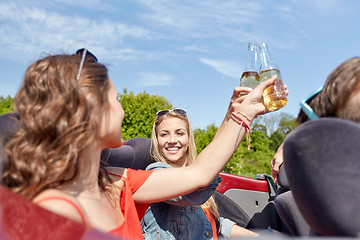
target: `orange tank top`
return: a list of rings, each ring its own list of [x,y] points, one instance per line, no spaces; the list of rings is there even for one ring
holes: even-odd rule
[[[138,207],[135,203],[132,195],[139,189],[148,178],[154,170],[139,170],[127,169],[126,177],[123,177],[116,174],[110,173],[109,174],[121,177],[124,181],[124,187],[121,196],[121,209],[123,213],[124,217],[124,222],[117,228],[110,231],[111,234],[128,239],[143,239],[142,228],[141,230],[140,219],[143,217],[139,215],[137,208]],[[141,208],[148,208],[151,204],[141,204]],[[140,214],[143,215],[143,213]]]
[[[46,197],[39,200],[34,203],[36,204],[40,204],[42,202],[49,200],[55,200],[53,199],[65,201],[72,205],[78,212],[80,215],[82,219],[83,223],[87,228],[88,226],[88,224],[85,216],[81,210],[80,207],[75,204],[75,203],[68,199],[64,197],[57,196],[54,196],[50,197]]]
[[[136,205],[133,198],[133,193],[137,191],[143,184],[148,178],[154,170],[139,170],[127,169],[127,176],[125,177],[116,174],[110,173],[109,174],[120,177],[124,180],[124,187],[121,196],[120,204],[121,210],[124,216],[124,220],[122,224],[118,227],[108,232],[111,234],[120,237],[127,239],[143,239],[142,231],[140,221],[144,214],[144,210],[146,210],[151,204],[144,204]],[[41,199],[34,203],[38,204],[44,201],[48,200],[57,199],[65,201],[74,206],[81,216],[84,225],[89,228],[88,223],[84,214],[79,207],[73,202],[67,198],[54,196]]]
[[[213,239],[216,240],[217,238],[217,232],[216,221],[214,216],[211,212],[210,209],[203,204],[202,206],[201,204],[201,207],[205,213],[206,217],[207,217],[211,224],[213,235]]]

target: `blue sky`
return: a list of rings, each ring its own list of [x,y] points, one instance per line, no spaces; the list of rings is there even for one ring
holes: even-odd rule
[[[176,107],[187,109],[193,127],[203,129],[210,124],[220,125],[227,108],[234,87],[239,85],[239,80],[245,65],[248,42],[268,43],[272,58],[280,68],[283,79],[290,92],[287,105],[275,114],[283,112],[296,116],[299,109],[298,103],[321,85],[332,70],[342,62],[354,56],[359,56],[360,42],[360,1],[356,0],[226,0],[222,1],[156,0],[33,0],[0,0],[0,96],[14,95],[20,85],[27,66],[40,57],[54,53],[73,53],[79,48],[86,47],[98,57],[99,61],[108,65],[110,75],[120,93],[126,88],[135,93],[144,92],[164,96]]]

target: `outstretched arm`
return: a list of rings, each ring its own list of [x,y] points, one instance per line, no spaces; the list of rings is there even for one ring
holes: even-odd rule
[[[145,183],[134,193],[134,200],[138,202],[152,202],[163,201],[178,196],[183,195],[210,184],[211,182],[230,160],[243,138],[246,131],[244,127],[233,120],[233,118],[226,116],[221,126],[221,132],[215,136],[211,143],[200,153],[193,164],[187,167],[156,170],[152,173]],[[246,95],[242,102],[236,101],[236,97],[241,98],[237,87],[234,91],[231,104],[231,108],[235,111],[239,111],[248,116],[251,120],[260,114],[266,113],[268,111],[264,105],[263,100],[263,95],[264,89],[272,84],[276,78],[275,76],[263,83]]]

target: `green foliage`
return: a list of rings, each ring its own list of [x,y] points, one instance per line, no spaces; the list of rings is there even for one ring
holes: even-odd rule
[[[10,96],[9,94],[7,97],[0,96],[0,115],[10,112],[14,111],[13,104],[13,100]]]
[[[223,170],[225,172],[244,176],[253,178],[256,174],[260,173],[264,173],[271,174],[270,166],[270,162],[274,155],[276,151],[271,150],[269,146],[271,142],[270,138],[261,130],[253,130],[250,135],[251,137],[251,147],[249,151],[247,145],[246,138],[243,139],[239,147],[234,154],[229,162]],[[197,148],[197,152],[200,153],[211,141],[215,135],[218,128],[214,124],[210,124],[206,130],[197,129],[194,131],[195,141]]]
[[[280,114],[277,120],[274,115],[272,119],[261,118],[262,121],[254,121],[251,133],[251,149],[248,150],[246,138],[243,139],[240,145],[229,162],[223,170],[225,172],[254,178],[257,173],[265,173],[270,174],[270,163],[277,149],[284,140],[287,135],[296,127],[295,119],[288,114]],[[128,93],[126,87],[120,97],[120,102],[126,114],[122,126],[123,139],[127,140],[134,137],[145,137],[150,138],[153,124],[156,118],[156,112],[163,109],[169,109],[173,108],[172,104],[164,97],[156,95],[149,95],[146,91],[135,95],[133,92]],[[199,129],[194,129],[194,136],[198,154],[211,142],[218,129],[214,124],[210,124],[205,130]],[[12,103],[13,99],[9,96],[5,97],[0,96],[0,114],[14,111]],[[267,134],[268,130],[277,121],[277,129],[271,133],[270,138]]]
[[[127,89],[125,88],[120,96],[120,102],[125,112],[125,118],[122,125],[122,129],[123,139],[126,140],[136,137],[143,137],[150,138],[152,130],[153,123],[156,118],[156,112],[163,109],[170,109],[173,107],[166,98],[156,95],[150,95],[147,93],[143,92],[136,95],[132,92],[128,93]]]
[[[198,155],[212,140],[216,133],[218,129],[215,125],[214,123],[208,126],[207,126],[206,130],[196,129],[194,131],[194,137]]]
[[[285,139],[288,134],[296,127],[296,123],[295,118],[294,118],[290,115],[286,113],[282,113],[279,122],[277,130],[272,133],[270,137],[271,141],[270,145],[269,146],[271,150],[276,151],[280,146]]]
[[[278,151],[277,150],[280,146],[284,140],[285,139],[285,135],[279,130],[277,130],[273,132],[270,137],[271,141],[271,143],[269,145],[270,149],[274,151]]]
[[[249,151],[245,137],[240,145],[229,162],[222,171],[229,173],[253,178],[256,174],[261,173],[271,174],[270,163],[278,148],[284,140],[287,135],[296,127],[295,119],[288,114],[279,114],[277,121],[274,117],[271,119],[272,123],[270,124],[276,124],[278,128],[272,133],[270,137],[267,134],[267,127],[266,118],[263,118],[263,121],[255,121],[252,127],[253,129],[250,134],[251,140],[251,147]],[[215,135],[217,128],[213,123],[204,130],[196,129],[194,132],[197,149],[198,153],[202,151],[211,141]]]
[[[254,130],[258,130],[261,131],[265,134],[267,134],[267,127],[264,125],[260,123],[254,122],[252,126],[253,131]]]
[[[250,150],[247,150],[247,146],[246,139],[243,140],[238,150],[237,151],[241,150],[242,154],[242,158],[237,160],[240,164],[240,168],[238,173],[233,173],[240,175],[248,177],[253,177],[259,173],[264,173],[271,174],[270,163],[276,151],[272,151],[269,147],[271,141],[267,135],[263,131],[259,130],[253,130],[251,133],[251,146]]]
[[[278,128],[277,130],[281,132],[284,136],[286,136],[297,126],[296,119],[290,115],[286,113],[282,113]]]

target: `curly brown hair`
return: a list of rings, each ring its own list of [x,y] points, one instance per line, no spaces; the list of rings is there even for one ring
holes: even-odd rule
[[[354,107],[348,103],[353,94],[360,91],[360,57],[354,57],[342,63],[334,70],[330,74],[327,79],[321,92],[308,102],[308,103],[319,117],[336,117],[349,120],[360,123],[360,115],[359,106]],[[297,120],[299,124],[308,120],[308,119],[304,112],[300,110]]]
[[[109,87],[108,71],[105,66],[90,58],[86,58],[81,74],[81,78],[77,81],[76,77],[81,60],[81,55],[77,54],[72,55],[63,54],[48,56],[35,62],[29,66],[25,74],[23,83],[14,100],[14,106],[20,117],[20,129],[12,139],[8,141],[5,147],[6,157],[4,173],[1,181],[16,192],[30,199],[34,198],[37,194],[46,189],[55,188],[61,185],[75,180],[80,170],[80,165],[78,159],[83,150],[97,138],[101,116],[108,107],[107,91]],[[105,190],[105,185],[104,174],[100,174],[99,185]],[[88,101],[86,95],[92,94],[92,101]]]

